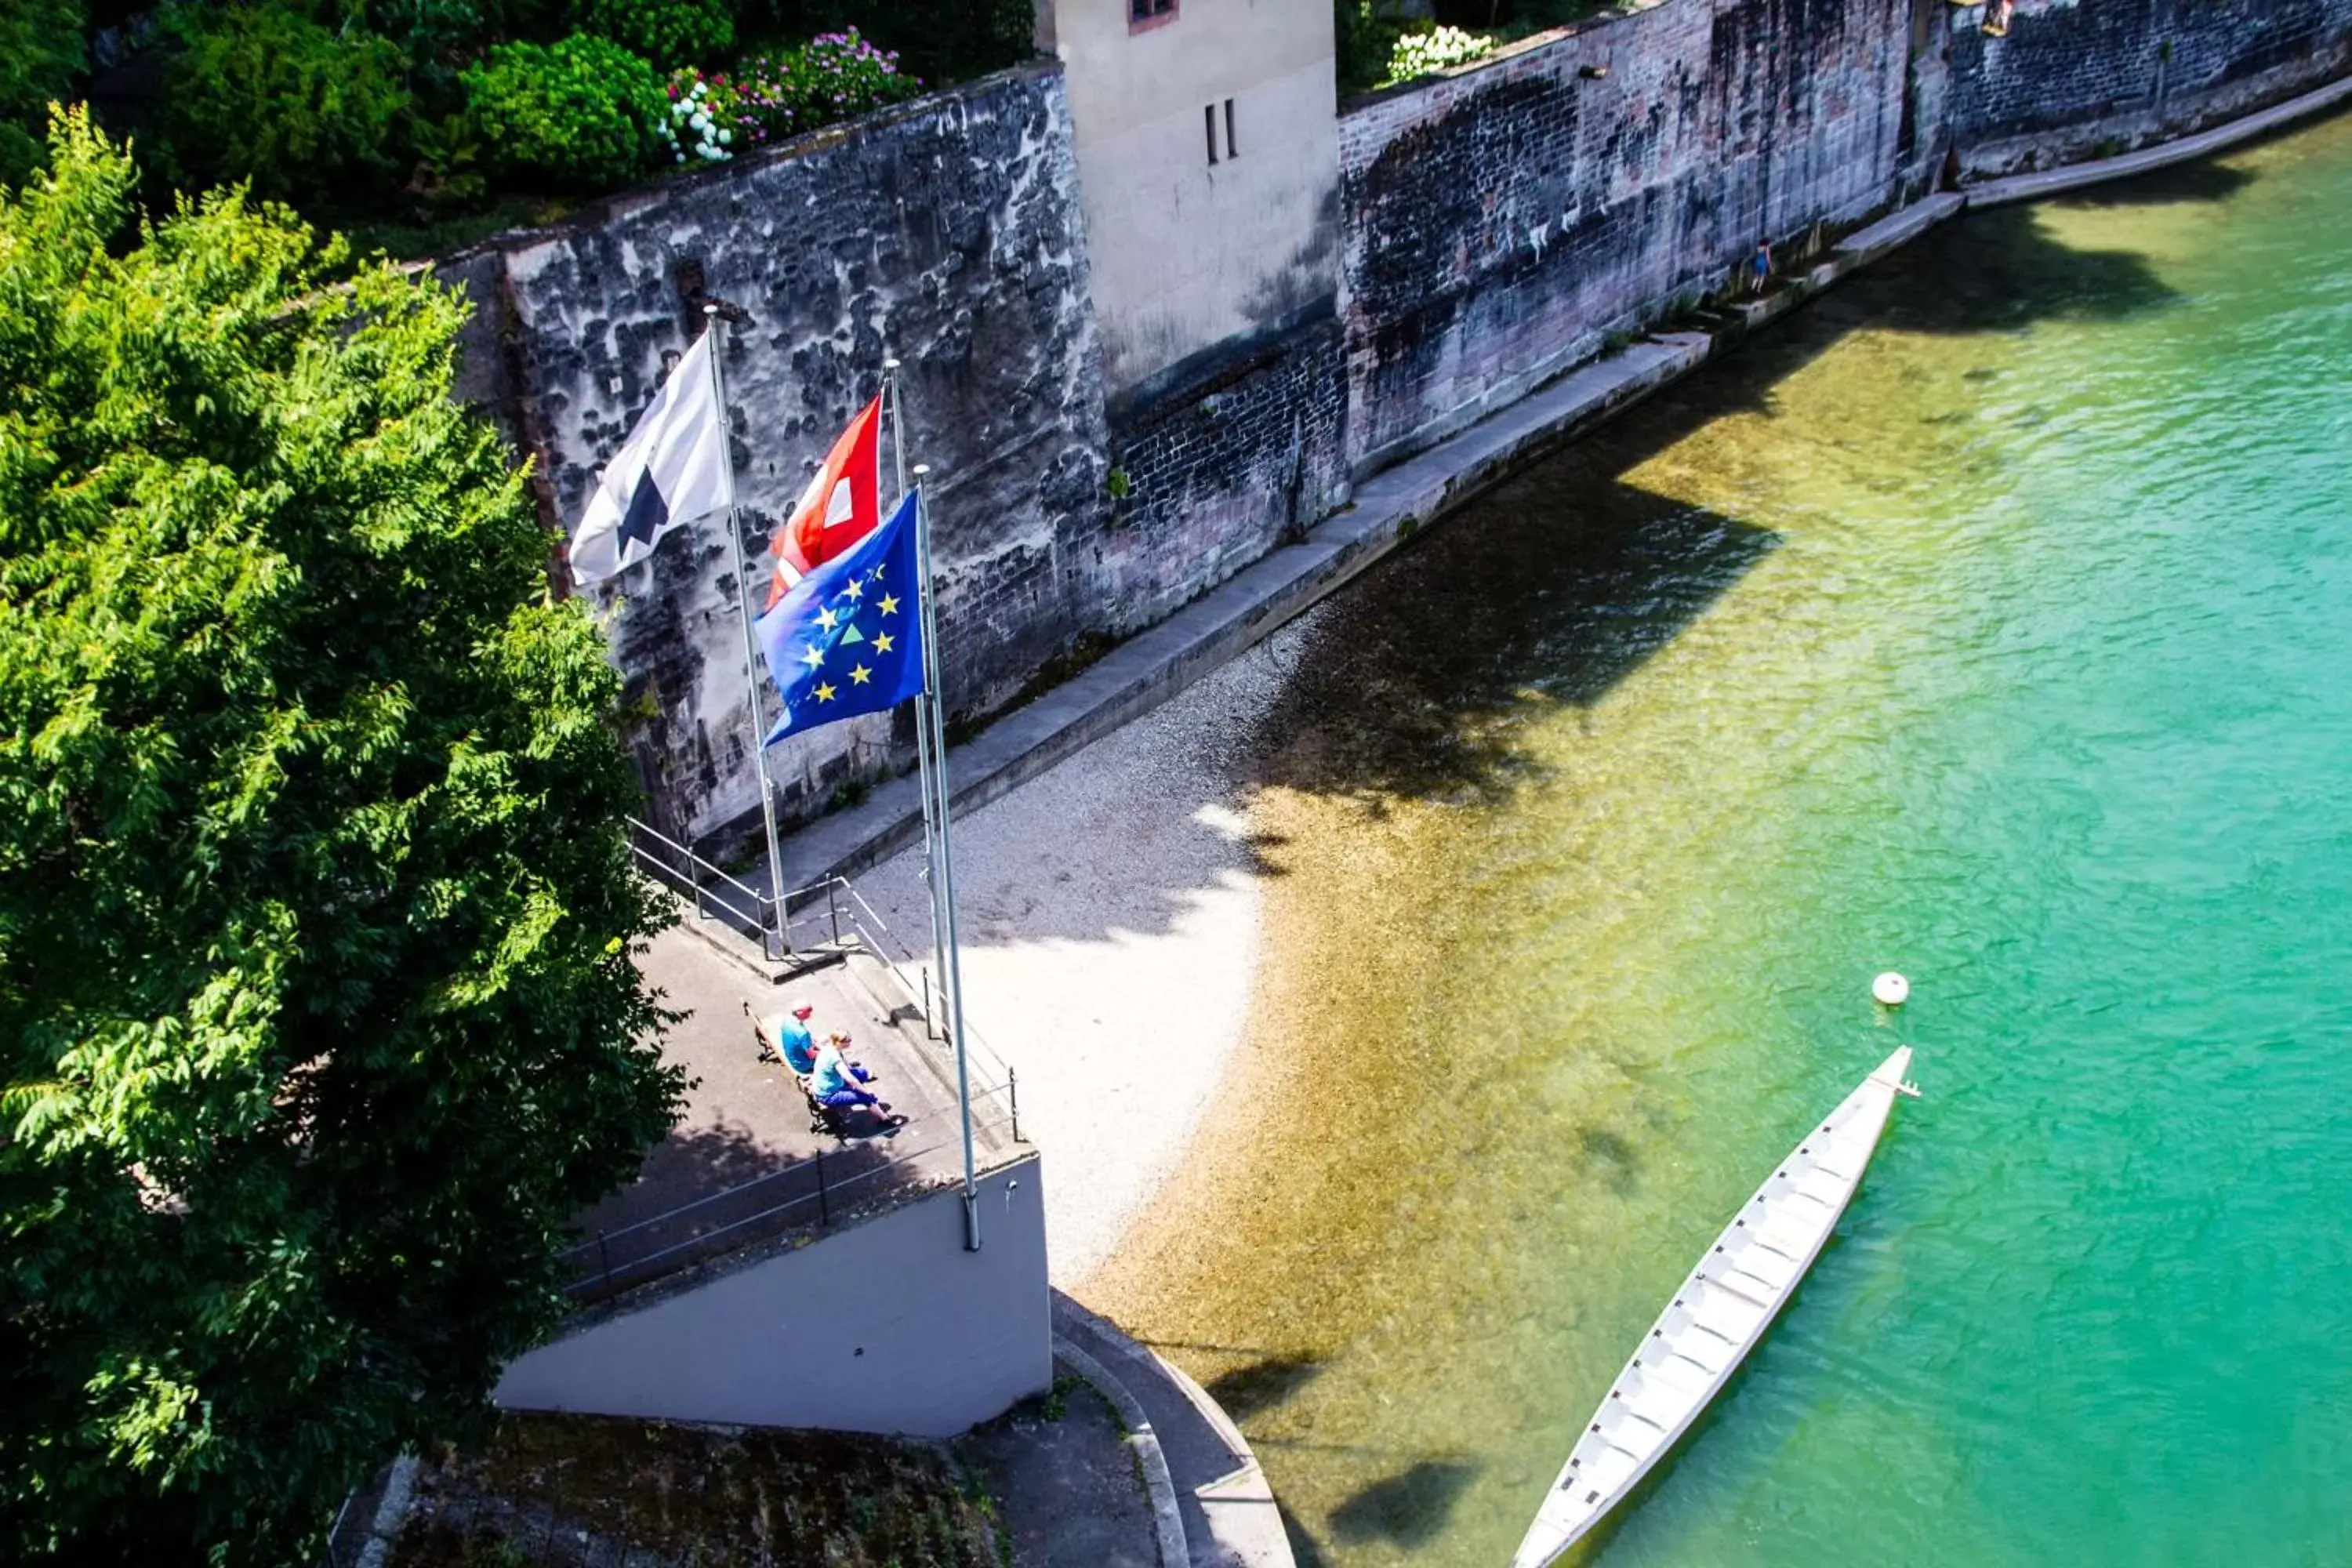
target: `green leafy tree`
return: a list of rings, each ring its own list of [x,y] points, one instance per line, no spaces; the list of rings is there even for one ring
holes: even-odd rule
[[[619,43],[651,62],[668,67],[717,56],[730,47],[734,39],[734,18],[724,0],[574,0],[573,17],[580,29]]]
[[[628,956],[656,923],[621,837],[632,785],[614,736],[618,684],[588,615],[546,592],[547,547],[493,433],[450,397],[458,299],[382,265],[353,269],[285,212],[222,193],[134,229],[132,163],[75,113],[51,131],[52,170],[0,206],[0,1562],[301,1563],[347,1487],[396,1448],[471,1430],[499,1367],[556,1321],[566,1218],[628,1176],[673,1118],[681,1086],[653,1042],[662,1017]]]
[[[7,0],[0,5],[0,183],[16,184],[28,175],[44,153],[38,134],[49,101],[69,98],[73,80],[84,65],[83,37],[85,16],[82,0]]]
[[[185,190],[214,183],[249,182],[257,195],[299,202],[350,197],[355,189],[381,184],[404,164],[402,139],[410,102],[402,52],[388,40],[359,30],[332,30],[285,5],[229,5],[181,10],[173,24],[184,47],[173,62],[160,107],[160,129],[177,184]]]

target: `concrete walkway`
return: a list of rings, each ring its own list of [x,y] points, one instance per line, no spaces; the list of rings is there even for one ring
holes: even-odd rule
[[[1247,1443],[1214,1402],[1188,1376],[1058,1291],[1054,1297],[1055,1389],[958,1440],[959,1452],[990,1474],[1013,1546],[1013,1568],[1297,1568],[1277,1507]]]
[[[1025,1402],[956,1441],[957,1452],[987,1473],[999,1506],[1002,1529],[1013,1547],[1007,1568],[1174,1568],[1181,1563],[1181,1540],[1171,1561],[1160,1538],[1155,1490],[1139,1447],[1150,1438],[1076,1364],[1057,1356],[1053,1393]],[[1158,1471],[1160,1487],[1167,1486],[1164,1462]]]
[[[1721,330],[1659,333],[1580,368],[1361,484],[1351,506],[1313,528],[1304,542],[1280,548],[1171,617],[1117,647],[1078,676],[991,724],[950,756],[955,807],[964,813],[996,798],[1166,700],[1241,652],[1465,501],[1606,417],[1686,374],[1751,331],[1966,208],[2034,199],[2132,176],[2224,149],[2352,100],[2350,78],[2227,124],[2132,153],[1983,184],[1927,197],[1851,236],[1804,273],[1790,276],[1763,300],[1727,305]],[[916,784],[911,775],[877,786],[859,806],[821,818],[793,834],[782,845],[785,887],[805,887],[831,875],[856,875],[913,842],[920,831]]]
[[[1274,1495],[1247,1441],[1214,1400],[1185,1373],[1058,1290],[1052,1308],[1058,1352],[1111,1380],[1126,1401],[1148,1425],[1171,1489],[1177,1528],[1162,1527],[1182,1546],[1181,1561],[1199,1568],[1297,1568]]]
[[[576,1300],[600,1300],[735,1248],[792,1234],[815,1232],[961,1179],[962,1148],[951,1061],[884,963],[868,951],[853,950],[772,985],[681,924],[658,934],[638,963],[667,1006],[687,1015],[665,1031],[663,1058],[686,1070],[690,1083],[681,1120],[646,1158],[636,1178],[578,1216]],[[851,1056],[867,1065],[891,1113],[847,1112],[839,1137],[812,1131],[803,1095],[782,1065],[758,1059],[751,1014],[778,1014],[804,1002],[815,1010],[810,1023],[819,1034],[838,1029],[854,1037]],[[1025,1152],[1015,1141],[1001,1083],[975,1082],[975,1153],[985,1170]]]
[[[2046,198],[2083,187],[2126,178],[2194,160],[2268,133],[2352,100],[2352,77],[2347,77],[2273,107],[2197,133],[2115,157],[1989,181],[1966,188],[1967,205],[1971,208]]]

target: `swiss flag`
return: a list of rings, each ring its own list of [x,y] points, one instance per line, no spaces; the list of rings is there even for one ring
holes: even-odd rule
[[[766,604],[772,609],[798,581],[823,563],[845,552],[863,539],[878,524],[878,443],[879,397],[856,415],[840,436],[769,548],[776,560]]]

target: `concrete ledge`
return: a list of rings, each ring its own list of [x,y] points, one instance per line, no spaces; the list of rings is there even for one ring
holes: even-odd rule
[[[1958,193],[1937,193],[1890,215],[1843,239],[1833,247],[1835,256],[1851,258],[1855,265],[1865,265],[1912,241],[1929,228],[1960,212],[1967,199]]]
[[[1965,188],[1966,205],[1971,208],[2034,200],[2192,161],[2262,135],[2352,100],[2352,77],[2347,77],[2269,108],[2200,132],[2119,156],[2077,163],[2049,171],[1995,179]]]
[[[369,1526],[369,1532],[359,1558],[360,1568],[383,1568],[406,1517],[411,1502],[419,1461],[413,1456],[404,1454],[394,1462],[381,1500]]]
[[[1091,1356],[1058,1333],[1054,1336],[1054,1352],[1108,1401],[1127,1431],[1129,1443],[1136,1452],[1154,1515],[1158,1559],[1161,1568],[1185,1568],[1190,1557],[1174,1486],[1162,1448],[1143,1407],[1119,1381]]]
[[[1192,1563],[1206,1568],[1297,1568],[1274,1495],[1248,1443],[1217,1403],[1190,1377],[1108,1321],[1057,1290],[1052,1306],[1058,1346],[1092,1347],[1098,1363],[1111,1368],[1158,1424],[1186,1523]]]

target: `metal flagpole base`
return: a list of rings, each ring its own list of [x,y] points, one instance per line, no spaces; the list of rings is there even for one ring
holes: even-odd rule
[[[975,1252],[981,1249],[981,1243],[977,1191],[968,1187],[963,1194],[963,1203],[965,1221],[965,1251]]]

